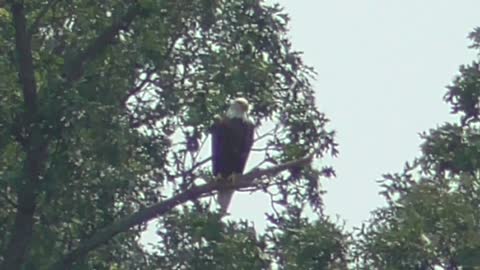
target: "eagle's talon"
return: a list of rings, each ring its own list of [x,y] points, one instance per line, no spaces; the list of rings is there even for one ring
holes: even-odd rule
[[[232,184],[233,185],[237,183],[238,181],[238,174],[232,174],[228,179],[229,184]]]

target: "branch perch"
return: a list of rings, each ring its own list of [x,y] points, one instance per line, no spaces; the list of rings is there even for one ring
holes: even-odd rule
[[[148,221],[156,217],[163,215],[177,206],[189,201],[197,199],[205,195],[222,188],[227,187],[226,185],[216,181],[211,181],[209,183],[193,187],[168,199],[153,205],[147,208],[142,209],[129,216],[125,217],[106,227],[100,230],[90,238],[81,242],[77,248],[64,256],[49,269],[54,270],[58,270],[69,269],[74,262],[82,258],[99,246],[104,244],[118,234],[126,231],[134,226]],[[281,172],[293,167],[304,166],[312,162],[313,154],[300,159],[295,160],[265,169],[257,169],[241,176],[236,183],[229,184],[228,188],[234,188],[236,189],[255,186],[257,180],[263,177],[276,175]]]

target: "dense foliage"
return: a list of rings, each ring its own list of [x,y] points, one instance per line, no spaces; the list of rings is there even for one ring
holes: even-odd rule
[[[158,231],[163,240],[160,245],[155,247],[158,252],[155,256],[155,264],[163,269],[270,269],[274,265],[279,269],[345,269],[347,262],[348,237],[339,226],[327,219],[322,218],[313,223],[302,217],[300,208],[290,208],[281,214],[282,216],[272,220],[266,231],[259,234],[248,221],[232,222],[224,222],[220,221],[218,214],[210,213],[204,208],[199,206],[191,210],[181,212],[174,212],[164,218]]]
[[[328,155],[337,155],[334,133],[326,128],[328,120],[316,107],[313,90],[309,82],[315,74],[302,60],[300,53],[293,50],[287,36],[288,17],[278,5],[269,6],[261,1],[205,0],[69,1],[9,0],[0,3],[0,190],[0,268],[5,269],[281,269],[438,269],[476,269],[480,264],[480,105],[480,62],[460,67],[460,73],[448,89],[445,99],[459,117],[458,123],[447,123],[423,134],[422,155],[411,163],[407,163],[403,172],[385,175],[382,185],[387,206],[377,209],[368,224],[359,229],[353,241],[340,224],[323,215],[321,180],[334,174],[332,169],[304,157],[312,153],[316,161]],[[224,221],[209,199],[222,186],[211,180],[208,143],[210,126],[216,114],[222,114],[231,99],[240,96],[246,97],[252,104],[251,113],[257,127],[256,140],[251,159],[258,162],[238,187],[269,193],[273,210],[265,216],[269,225],[264,232],[256,232],[250,221]],[[147,250],[138,240],[150,220],[155,220],[158,240]],[[480,49],[480,28],[470,34],[474,49]],[[305,218],[305,209],[315,212],[313,220]]]

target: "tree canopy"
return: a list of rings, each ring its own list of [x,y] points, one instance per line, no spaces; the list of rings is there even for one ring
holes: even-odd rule
[[[243,95],[253,106],[251,112],[257,126],[256,156],[261,162],[234,187],[270,193],[274,205],[287,212],[308,205],[318,213],[322,212],[320,179],[333,175],[333,169],[311,163],[312,159],[337,154],[334,133],[326,127],[328,120],[316,107],[310,80],[316,73],[303,62],[300,53],[292,49],[287,33],[288,17],[278,5],[267,5],[260,1],[184,0],[90,1],[33,1],[10,0],[0,5],[0,190],[0,269],[156,269],[156,264],[180,269],[221,264],[233,259],[232,269],[271,267],[271,263],[291,266],[308,248],[282,253],[276,244],[286,245],[295,234],[285,230],[307,228],[300,235],[306,239],[323,231],[336,232],[322,247],[328,260],[320,262],[301,262],[297,269],[340,262],[344,257],[341,243],[344,239],[342,229],[323,218],[313,225],[302,221],[298,210],[293,223],[279,219],[283,214],[271,214],[273,232],[260,238],[251,233],[252,227],[247,223],[224,224],[203,198],[211,196],[222,186],[211,180],[208,154],[203,150],[214,115],[222,113],[232,98]],[[159,222],[159,254],[148,254],[137,242],[148,221],[157,218]],[[185,259],[182,254],[196,255]]]
[[[108,270],[144,269],[436,269],[477,269],[480,264],[480,179],[480,109],[480,62],[462,66],[459,74],[448,88],[445,98],[459,122],[443,124],[422,134],[421,155],[398,173],[386,174],[380,184],[388,205],[375,210],[367,223],[352,232],[346,231],[341,223],[326,216],[323,210],[321,181],[334,175],[334,170],[324,163],[324,157],[337,155],[335,133],[327,127],[328,119],[316,106],[314,90],[310,83],[315,75],[314,70],[303,62],[301,53],[294,50],[288,37],[288,16],[279,5],[270,5],[258,0],[235,1],[229,0],[114,0],[110,1],[0,0],[0,202],[0,269],[25,270],[103,269]],[[241,95],[252,103],[251,113],[256,125],[256,136],[250,170],[233,183],[214,182],[210,170],[209,130],[215,115],[223,113],[232,99]],[[271,198],[272,210],[264,216],[268,222],[266,230],[258,233],[250,220],[225,221],[209,199],[222,188],[265,192]],[[147,249],[140,243],[139,238],[153,219],[158,240]],[[473,49],[480,50],[480,28],[470,34]],[[305,210],[313,212],[313,218],[305,218]]]

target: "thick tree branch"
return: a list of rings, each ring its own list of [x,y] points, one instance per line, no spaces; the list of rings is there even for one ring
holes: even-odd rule
[[[85,64],[94,59],[100,54],[113,42],[116,35],[123,29],[127,29],[136,17],[142,13],[143,9],[135,0],[134,3],[120,19],[114,21],[110,26],[105,29],[94,39],[90,43],[85,49],[76,55],[70,60],[65,62],[65,74],[68,81],[75,81],[81,78]]]
[[[12,12],[15,30],[15,42],[17,55],[18,59],[19,79],[23,92],[24,99],[28,115],[29,114],[33,114],[36,110],[36,99],[37,97],[32,54],[31,47],[31,41],[30,36],[27,30],[25,13],[23,4],[18,3],[12,3]]]
[[[262,178],[268,176],[273,176],[283,171],[293,167],[304,166],[311,162],[313,155],[310,155],[303,158],[282,164],[266,169],[261,169],[255,170],[241,176],[236,183],[226,184],[216,181],[193,187],[168,199],[153,205],[147,208],[142,209],[131,215],[123,218],[101,230],[94,234],[91,238],[81,242],[78,248],[67,254],[54,265],[50,270],[58,270],[69,269],[74,262],[81,259],[97,247],[104,244],[118,234],[127,231],[134,226],[148,221],[156,217],[163,215],[177,206],[189,201],[198,199],[219,189],[228,188],[233,188],[237,189],[255,186],[257,181]]]
[[[19,79],[23,94],[25,107],[24,118],[22,122],[23,127],[28,133],[27,137],[22,144],[26,152],[26,158],[24,166],[24,170],[25,174],[16,182],[15,191],[17,194],[17,206],[14,223],[9,241],[6,248],[3,262],[0,269],[5,269],[14,270],[21,269],[25,262],[25,258],[28,254],[31,241],[33,235],[34,215],[36,208],[36,194],[39,177],[45,158],[46,148],[46,144],[41,141],[39,134],[39,128],[37,124],[37,93],[31,47],[31,37],[27,31],[26,18],[23,1],[10,1],[15,31],[15,45],[16,49]]]

